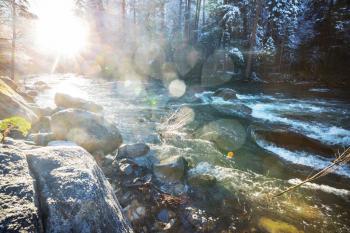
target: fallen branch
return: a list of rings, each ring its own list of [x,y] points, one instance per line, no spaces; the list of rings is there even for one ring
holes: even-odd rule
[[[328,174],[338,168],[338,167],[343,165],[349,162],[350,160],[350,147],[347,149],[342,153],[341,154],[339,153],[335,160],[328,166],[315,174],[309,177],[303,181],[298,184],[294,185],[279,193],[272,196],[274,199],[274,197],[278,197],[301,186],[306,183],[317,179]]]

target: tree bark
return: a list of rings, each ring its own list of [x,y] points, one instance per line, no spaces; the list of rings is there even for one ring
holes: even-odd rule
[[[164,1],[161,1],[161,7],[160,5],[161,11],[161,32],[164,33],[165,33],[165,5]]]
[[[11,55],[11,72],[10,76],[13,81],[15,78],[15,74],[16,66],[15,68],[16,62],[15,63],[16,49],[16,23],[17,19],[16,14],[16,1],[14,0],[12,0],[12,38]]]
[[[196,42],[198,38],[199,22],[200,15],[201,5],[201,0],[197,0],[196,3],[196,11],[195,18],[194,29],[195,31],[193,40],[195,41],[193,42]]]
[[[191,8],[191,0],[187,0],[186,3],[185,20],[184,33],[185,39],[188,43],[190,40],[190,22],[191,14],[190,16]]]
[[[202,23],[204,26],[205,22],[205,0],[203,0],[202,7]]]
[[[260,15],[261,7],[262,5],[261,0],[257,0],[256,11],[255,17],[253,25],[252,32],[250,40],[249,47],[250,47],[248,51],[247,64],[245,73],[245,77],[246,79],[250,79],[251,74],[252,70],[253,52],[254,47],[256,43],[256,36],[258,23]]]

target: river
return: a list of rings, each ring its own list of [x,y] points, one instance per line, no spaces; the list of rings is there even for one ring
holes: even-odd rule
[[[96,102],[104,107],[104,115],[118,126],[126,144],[142,141],[151,145],[152,151],[160,158],[178,155],[186,156],[191,163],[190,173],[200,173],[214,175],[222,187],[217,192],[228,192],[241,197],[240,207],[247,208],[244,223],[238,224],[241,229],[253,228],[265,218],[276,219],[292,225],[306,232],[350,232],[350,165],[343,166],[327,176],[283,196],[273,199],[269,198],[271,194],[277,193],[331,163],[335,152],[350,145],[350,104],[345,95],[325,88],[305,87],[305,85],[278,85],[233,83],[230,87],[236,90],[238,99],[233,101],[226,101],[219,97],[214,97],[212,88],[203,88],[191,89],[190,94],[178,99],[170,97],[169,91],[157,82],[135,81],[107,81],[99,79],[91,79],[72,74],[35,75],[26,80],[28,86],[39,80],[47,82],[51,89],[41,92],[35,100],[42,107],[54,107],[54,96],[57,91]],[[240,131],[238,142],[232,145],[233,158],[227,158],[227,153],[231,151],[230,145],[218,140],[215,146],[203,134],[217,128]],[[211,211],[215,215],[235,215],[233,209],[213,205],[213,203],[198,200],[199,204]],[[162,123],[175,111],[181,109],[178,114],[183,114],[186,123],[171,126]],[[241,113],[241,109],[234,106],[248,106],[252,112]],[[159,138],[160,130],[164,135]]]

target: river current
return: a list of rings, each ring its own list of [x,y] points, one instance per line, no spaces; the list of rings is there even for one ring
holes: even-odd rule
[[[242,206],[247,206],[249,215],[247,227],[254,227],[265,217],[290,224],[305,232],[350,232],[350,166],[346,165],[313,183],[308,183],[301,188],[275,199],[269,197],[330,164],[336,152],[350,146],[350,101],[330,94],[331,90],[323,88],[305,88],[297,93],[295,89],[272,88],[267,86],[251,87],[247,84],[230,85],[237,93],[237,100],[229,101],[213,96],[213,90],[203,88],[191,89],[188,95],[178,98],[171,97],[167,88],[157,82],[135,81],[107,81],[99,79],[91,79],[71,74],[36,75],[26,79],[26,83],[30,85],[40,80],[46,82],[51,88],[40,93],[35,101],[42,107],[55,107],[54,96],[57,91],[96,102],[104,107],[104,116],[116,124],[123,135],[124,143],[146,142],[151,145],[152,150],[160,159],[169,156],[181,155],[193,162],[189,173],[209,174],[215,177],[225,190],[235,195],[244,197]],[[198,136],[198,132],[214,130],[217,125],[226,129],[242,129],[242,139],[235,148],[233,158],[228,158],[225,146],[218,147],[205,137]],[[169,115],[182,109],[192,117],[185,117],[187,122],[178,127],[171,127],[165,132],[174,135],[166,140],[159,136],[160,129],[168,127],[164,123]],[[211,212],[215,214],[230,215],[232,211],[213,206],[209,203],[201,203],[209,209],[219,208]],[[252,111],[242,115],[236,106],[248,106]]]

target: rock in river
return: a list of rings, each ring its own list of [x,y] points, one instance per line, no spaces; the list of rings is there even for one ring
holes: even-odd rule
[[[237,99],[236,92],[233,90],[229,88],[222,88],[218,89],[218,90],[214,92],[213,96],[217,97],[221,97],[225,100]]]
[[[119,131],[115,126],[100,115],[80,109],[65,109],[67,110],[60,111],[52,115],[51,120],[51,127],[55,140],[68,140],[76,143],[90,152],[101,150],[107,154],[112,152],[118,148],[122,143],[122,137]]]
[[[40,208],[44,221],[44,226],[45,232],[59,233],[60,232],[101,232],[132,232],[131,228],[124,218],[119,204],[110,185],[102,172],[90,154],[80,147],[76,146],[62,147],[47,147],[30,150],[26,152],[29,165],[36,180],[39,197]]]
[[[78,98],[69,96],[69,95],[61,93],[56,93],[55,98],[55,103],[57,107],[68,108],[78,108],[93,112],[101,112],[103,109],[103,107],[90,101],[85,100]]]
[[[17,93],[9,86],[4,82],[0,79],[0,119],[2,119],[14,116],[18,116],[22,117],[31,122],[36,122],[38,119],[37,115],[31,110],[31,108],[25,99]]]
[[[158,164],[154,164],[154,172],[157,178],[164,180],[176,181],[182,179],[185,173],[186,164],[186,160],[181,156],[175,156],[163,160]]]
[[[199,138],[207,140],[213,142],[218,148],[226,153],[230,151],[235,151],[239,149],[245,142],[246,138],[246,131],[239,121],[230,119],[221,119],[216,121],[211,122],[200,129],[198,133]]]
[[[149,146],[147,144],[143,143],[136,143],[134,144],[129,144],[121,146],[118,150],[118,157],[131,157],[131,158],[143,156],[147,154],[150,150]]]

